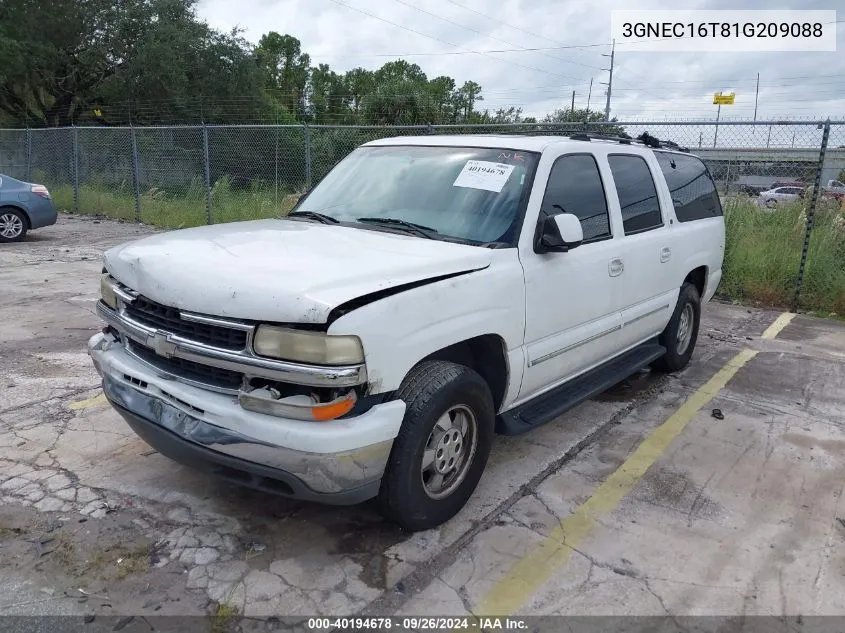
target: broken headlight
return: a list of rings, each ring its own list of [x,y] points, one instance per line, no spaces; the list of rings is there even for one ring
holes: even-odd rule
[[[101,282],[100,287],[102,300],[106,305],[115,310],[117,309],[117,296],[108,274],[103,274],[101,277]]]
[[[323,333],[297,330],[268,325],[260,325],[257,329],[253,342],[253,351],[259,355],[274,358],[320,365],[345,365],[364,363],[364,355],[361,341],[357,336],[347,335],[330,335]]]

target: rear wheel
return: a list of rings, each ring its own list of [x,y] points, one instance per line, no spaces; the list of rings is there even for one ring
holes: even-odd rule
[[[402,426],[393,446],[379,494],[379,503],[385,517],[409,531],[431,529],[450,519],[463,507],[474,491],[482,475],[491,448],[494,431],[494,406],[489,387],[480,375],[468,367],[445,361],[424,361],[411,371],[400,388],[398,395],[406,404],[406,411]]]
[[[8,207],[4,207],[0,209],[0,242],[14,242],[23,240],[27,232],[28,224],[26,217],[21,211]]]
[[[673,372],[683,369],[688,363],[694,350],[697,339],[700,321],[700,298],[699,293],[695,285],[685,281],[681,289],[676,307],[669,323],[659,337],[659,341],[667,350],[665,355],[651,365],[656,371]]]

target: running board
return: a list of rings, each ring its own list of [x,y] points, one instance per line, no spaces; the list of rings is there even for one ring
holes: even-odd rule
[[[496,421],[496,432],[505,435],[518,435],[551,421],[582,402],[608,389],[664,355],[667,350],[654,339],[643,344],[527,402],[499,415]]]

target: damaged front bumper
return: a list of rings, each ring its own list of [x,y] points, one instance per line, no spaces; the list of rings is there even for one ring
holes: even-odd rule
[[[374,406],[360,416],[322,422],[287,419],[243,409],[235,396],[209,391],[161,376],[131,356],[110,335],[96,334],[89,342],[89,354],[102,377],[105,396],[137,434],[160,453],[178,462],[225,478],[239,484],[291,497],[341,505],[357,503],[377,494],[393,441],[398,432],[405,410],[404,401],[395,400]]]

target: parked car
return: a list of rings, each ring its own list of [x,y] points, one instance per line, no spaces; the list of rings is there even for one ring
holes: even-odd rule
[[[48,190],[44,185],[25,182],[0,174],[0,243],[22,241],[25,237],[28,230],[35,229],[54,224],[57,219],[57,212]]]
[[[106,251],[97,312],[108,326],[88,342],[108,400],[142,439],[170,458],[245,485],[285,496],[348,505],[376,496],[385,515],[408,530],[429,529],[449,519],[466,503],[482,476],[495,432],[514,436],[551,421],[570,408],[642,368],[671,372],[685,368],[695,347],[702,304],[712,298],[721,279],[725,237],[722,209],[712,178],[701,159],[686,153],[579,135],[572,137],[432,136],[383,139],[360,146],[334,168],[286,218],[215,225],[155,235]]]
[[[827,198],[841,201],[845,195],[845,184],[837,180],[830,179],[823,187],[822,190],[822,195]]]
[[[789,186],[775,188],[762,192],[759,196],[758,203],[765,206],[770,209],[774,208],[779,204],[798,201],[803,196],[804,190],[802,187]]]

